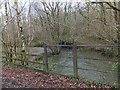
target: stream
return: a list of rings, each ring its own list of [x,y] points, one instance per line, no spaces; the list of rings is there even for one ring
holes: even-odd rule
[[[117,58],[113,58],[107,57],[101,54],[100,52],[88,50],[79,49],[77,52],[77,54],[78,60],[77,58],[78,64],[78,73],[80,78],[84,78],[90,81],[93,81],[105,83],[107,84],[116,86],[117,85],[118,77],[117,68],[113,70],[112,67],[112,62],[110,61],[104,61],[107,60],[117,60]],[[68,49],[63,49],[59,55],[55,55],[51,57],[49,57],[49,61],[50,65],[49,66],[49,70],[50,70],[55,73],[71,76],[73,76],[73,67],[72,50]],[[81,59],[83,58],[92,58],[90,59]],[[63,67],[64,65],[70,67]],[[98,60],[92,60],[94,59],[100,59]],[[85,69],[91,69],[89,70],[83,70]],[[53,65],[53,64],[57,64],[58,65]],[[111,73],[106,73],[106,72],[110,72]],[[83,69],[80,68],[85,68]],[[61,65],[63,66],[60,66]],[[95,70],[92,70],[93,69]]]
[[[89,81],[93,81],[105,83],[109,85],[113,85],[115,86],[117,85],[118,77],[118,73],[116,72],[118,72],[117,68],[113,70],[112,67],[112,63],[116,63],[114,62],[110,62],[118,59],[116,58],[108,57],[101,54],[102,53],[97,51],[91,50],[87,50],[80,48],[82,49],[77,49],[77,55],[78,59],[77,57],[78,66],[79,70],[78,68],[78,74],[80,78],[89,80]],[[60,54],[58,55],[54,55],[49,57],[48,59],[49,71],[53,72],[54,73],[70,76],[71,76],[75,75],[73,73],[73,61],[72,50],[70,49],[62,49]],[[44,49],[40,47],[34,47],[33,49],[32,47],[30,52],[33,54],[40,55],[42,53],[44,53]],[[39,63],[38,65],[34,65],[34,67],[40,67]],[[91,58],[89,59],[82,59],[84,58]],[[98,60],[93,60],[95,59],[100,59]],[[110,61],[105,61],[107,60],[112,60]],[[91,69],[89,70],[84,70],[86,69]],[[69,67],[64,67],[64,66],[68,66]],[[34,59],[36,58],[34,55]],[[38,61],[41,62],[41,61],[42,60]],[[53,65],[56,64],[58,65]],[[105,73],[108,72],[110,73]]]

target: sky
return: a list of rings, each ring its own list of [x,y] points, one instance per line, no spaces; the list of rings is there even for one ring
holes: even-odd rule
[[[50,2],[54,2],[58,1],[63,2],[82,2],[80,3],[84,2],[83,3],[86,1],[96,1],[100,2],[98,1],[103,2],[104,1],[111,2],[116,1],[116,2],[120,1],[120,0],[42,0],[40,1]],[[28,7],[29,3],[29,1],[38,1],[36,0],[18,0],[20,6],[23,6],[25,3],[25,7]],[[4,4],[1,5],[0,3],[0,16],[2,12],[3,14],[5,12],[4,5]],[[12,5],[13,3],[13,1],[15,0],[8,0]],[[1,3],[5,1],[6,0],[0,0]]]
[[[85,2],[85,0],[42,0],[40,1],[50,2],[54,2],[58,1],[63,2]],[[29,3],[29,1],[38,1],[36,0],[18,0],[18,2],[21,8],[22,5],[23,7],[25,3],[25,7],[28,7]],[[1,3],[3,3],[0,7],[0,16],[2,12],[3,14],[5,12],[4,1],[6,0],[0,0]],[[14,0],[8,0],[11,5],[13,4]]]
[[[58,1],[63,2],[84,2],[86,0],[42,0],[40,1],[50,2],[54,2]],[[29,3],[29,1],[38,1],[36,0],[18,0],[18,3],[21,4],[25,4],[25,2],[27,6]],[[13,1],[15,0],[8,0],[12,5],[13,3]],[[3,3],[0,8],[2,8],[3,10],[4,5]],[[0,0],[1,4],[2,3],[6,0]]]

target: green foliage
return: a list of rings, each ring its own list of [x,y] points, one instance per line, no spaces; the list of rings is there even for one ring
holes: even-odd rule
[[[115,49],[108,47],[110,48],[104,48],[103,51],[104,49],[103,54],[111,56],[117,56],[118,54],[118,53],[117,49]]]
[[[117,48],[109,47],[96,47],[95,50],[100,51],[103,55],[111,57],[115,57],[118,56],[118,52]]]
[[[117,62],[108,62],[111,64],[112,68],[112,70],[114,70],[118,68],[118,64],[120,63]]]
[[[49,70],[52,71],[54,70],[56,65],[55,64],[57,63],[53,63],[49,64]]]
[[[118,61],[117,63],[113,63],[112,66],[112,70],[115,70],[118,66]]]
[[[40,55],[36,58],[34,59],[37,61],[43,61],[43,57],[44,59],[43,55]]]

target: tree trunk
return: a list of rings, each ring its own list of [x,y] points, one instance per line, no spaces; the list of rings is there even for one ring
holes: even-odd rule
[[[25,46],[25,38],[22,25],[21,19],[20,12],[18,8],[18,0],[14,0],[15,7],[17,20],[18,32],[18,34],[20,41],[19,40],[21,47],[20,45],[21,49],[21,52],[26,53]],[[23,57],[25,56],[22,56],[23,61],[25,59]],[[22,64],[24,64],[23,62]]]

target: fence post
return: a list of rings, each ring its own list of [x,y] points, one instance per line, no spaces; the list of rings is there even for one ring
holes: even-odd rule
[[[10,62],[14,61],[12,59],[13,55],[12,51],[12,47],[10,47],[10,52],[9,54]]]
[[[77,78],[78,78],[78,71],[77,58],[77,46],[75,45],[73,45],[73,67],[74,77]]]
[[[20,53],[22,62],[21,60],[21,64],[24,65],[25,65],[24,60],[25,62],[24,57],[24,51],[23,51],[21,52]]]
[[[48,59],[47,50],[47,46],[45,44],[44,49],[44,69],[47,73],[48,69]]]
[[[24,59],[22,60],[26,61],[24,63],[25,65],[29,65],[28,62],[28,55],[27,50],[24,54]]]
[[[120,89],[120,11],[118,14],[119,18],[118,16],[118,33],[117,31],[118,37],[118,89]],[[118,3],[118,9],[120,9],[120,0]]]

